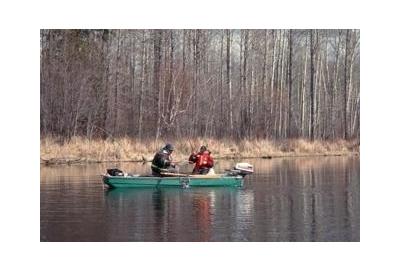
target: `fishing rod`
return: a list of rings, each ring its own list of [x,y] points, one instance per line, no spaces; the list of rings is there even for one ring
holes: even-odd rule
[[[194,147],[192,143],[191,138],[188,139],[191,149],[192,154],[193,153],[195,148]]]

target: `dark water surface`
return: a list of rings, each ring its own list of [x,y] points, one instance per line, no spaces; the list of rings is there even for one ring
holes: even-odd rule
[[[200,188],[122,189],[104,190],[100,175],[108,167],[112,167],[117,164],[106,164],[41,167],[40,204],[40,241],[47,241],[360,241],[360,157],[318,157],[316,158],[287,158],[267,160],[253,159],[246,161],[254,165],[256,173],[246,178],[243,188]],[[150,166],[134,163],[122,163],[116,165],[125,171],[143,173],[148,172]],[[233,166],[234,161],[217,161],[216,172]],[[181,170],[189,171],[190,167],[181,167]]]

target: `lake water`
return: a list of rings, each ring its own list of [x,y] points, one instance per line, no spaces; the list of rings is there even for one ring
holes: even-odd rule
[[[129,172],[144,173],[149,172],[149,164],[132,163],[61,166],[41,166],[40,203],[40,241],[47,241],[360,241],[360,157],[351,157],[333,157],[258,159],[240,160],[254,164],[255,174],[246,177],[243,188],[162,188],[120,189],[108,190],[103,187],[100,174],[105,172],[106,168],[117,167]],[[234,161],[216,161],[216,172],[233,167]],[[191,171],[190,166],[181,166],[181,171]]]

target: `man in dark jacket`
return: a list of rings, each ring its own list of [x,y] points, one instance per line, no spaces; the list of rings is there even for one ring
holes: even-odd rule
[[[211,152],[207,150],[206,146],[201,146],[199,152],[197,153],[192,153],[190,157],[189,158],[189,162],[195,164],[195,166],[193,170],[193,174],[207,174],[213,166],[214,164],[213,158],[211,156]]]
[[[156,153],[153,159],[151,166],[152,171],[153,175],[160,176],[162,176],[164,172],[165,173],[174,173],[177,171],[173,168],[175,168],[175,164],[172,162],[172,158],[171,155],[174,149],[172,145],[168,143],[160,150],[160,151]]]

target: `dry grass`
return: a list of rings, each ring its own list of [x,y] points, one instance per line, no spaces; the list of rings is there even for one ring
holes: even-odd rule
[[[303,139],[282,140],[278,141],[264,140],[244,140],[237,142],[230,140],[218,140],[210,138],[195,138],[195,139],[176,141],[170,141],[175,145],[174,160],[185,160],[191,152],[196,151],[202,145],[206,145],[215,158],[234,158],[296,156],[331,155],[343,155],[359,153],[359,143],[355,141],[335,140],[337,141],[310,141]],[[164,145],[164,141],[140,141],[130,138],[122,138],[114,140],[90,140],[80,137],[75,137],[67,143],[62,144],[56,139],[51,137],[41,138],[41,151],[40,156],[42,160],[60,159],[85,161],[90,162],[113,161],[143,161],[143,159],[151,159],[155,152]]]

